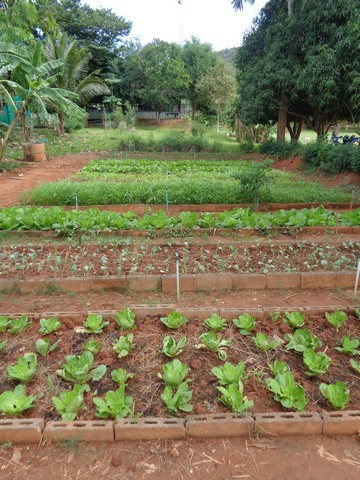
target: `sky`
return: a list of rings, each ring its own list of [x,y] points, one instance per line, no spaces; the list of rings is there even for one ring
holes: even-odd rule
[[[93,8],[104,8],[111,9],[114,13],[128,21],[132,21],[132,28],[128,39],[137,38],[143,46],[150,42],[155,38],[169,42],[174,42],[180,44],[194,36],[202,42],[211,44],[214,51],[240,46],[244,32],[250,28],[253,20],[268,0],[255,0],[255,5],[249,5],[244,2],[244,10],[240,12],[235,12],[231,4],[231,0],[183,0],[180,6],[177,0],[82,0],[82,4],[87,4]]]

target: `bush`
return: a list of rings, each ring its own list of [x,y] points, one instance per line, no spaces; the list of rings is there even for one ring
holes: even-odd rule
[[[281,158],[285,158],[293,156],[299,155],[302,149],[301,143],[296,141],[289,142],[283,141],[268,140],[259,145],[259,153],[264,153],[270,155],[277,156]]]
[[[302,160],[308,165],[315,168],[319,168],[323,171],[330,174],[336,174],[344,172],[353,171],[360,174],[360,149],[355,147],[352,145],[341,145],[335,146],[322,142],[309,144],[303,147],[302,155]]]
[[[146,139],[141,136],[134,133],[129,133],[123,132],[120,136],[118,147],[121,151],[153,151],[155,145],[154,140],[151,136]]]
[[[260,197],[260,191],[270,183],[271,179],[271,170],[270,166],[272,162],[270,160],[265,162],[253,162],[249,163],[248,167],[243,169],[240,173],[237,174],[233,177],[240,181],[240,191],[244,198],[248,201],[254,201]]]

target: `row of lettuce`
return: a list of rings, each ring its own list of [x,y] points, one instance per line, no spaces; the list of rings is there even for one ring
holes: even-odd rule
[[[4,207],[0,212],[0,230],[8,231],[15,230],[54,230],[59,232],[112,230],[110,231],[127,230],[182,229],[253,229],[264,230],[278,227],[299,228],[313,226],[335,227],[340,226],[360,226],[360,208],[338,213],[326,209],[322,206],[315,208],[297,210],[293,209],[262,213],[256,212],[249,208],[213,213],[182,212],[178,215],[168,215],[163,209],[154,213],[139,215],[132,211],[121,214],[111,211],[101,211],[95,207],[84,210],[75,209],[69,210],[59,207]]]
[[[83,407],[85,393],[92,391],[87,383],[101,380],[106,372],[106,366],[101,364],[94,368],[95,357],[102,348],[101,341],[93,335],[103,333],[109,322],[104,320],[102,314],[89,314],[81,327],[84,333],[90,334],[90,339],[82,345],[82,355],[69,355],[56,373],[74,388],[62,391],[59,396],[52,395],[53,406],[64,421],[74,420]],[[303,328],[306,319],[300,311],[284,312],[282,319],[293,331],[284,335],[284,342],[275,336],[271,338],[260,332],[252,335],[256,322],[254,317],[246,312],[232,321],[238,332],[243,337],[250,335],[258,351],[275,353],[286,340],[285,351],[292,350],[301,355],[306,375],[316,378],[325,375],[333,361],[324,351],[319,351],[322,346],[322,341],[307,328]],[[203,322],[208,331],[199,336],[195,349],[205,349],[215,354],[223,364],[212,368],[212,374],[219,380],[216,389],[222,394],[217,400],[237,414],[254,406],[254,402],[244,395],[244,385],[250,374],[244,361],[233,364],[227,361],[227,351],[233,343],[232,335],[225,339],[222,334],[230,325],[217,314],[213,314]],[[193,393],[190,389],[189,365],[175,358],[181,354],[187,342],[186,335],[177,341],[169,334],[163,337],[161,353],[173,360],[162,365],[162,372],[157,375],[165,384],[161,399],[169,413],[190,412],[194,408],[190,403]],[[26,395],[25,384],[30,383],[36,374],[38,365],[37,354],[30,352],[18,357],[18,364],[6,366],[8,380],[20,382],[13,390],[7,390],[0,395],[0,412],[10,416],[17,416],[34,406],[36,395]],[[289,366],[286,362],[276,359],[268,365],[271,376],[258,376],[258,380],[273,394],[273,398],[287,409],[302,411],[306,409],[308,399],[303,387],[296,382]],[[120,418],[135,415],[134,397],[125,394],[126,383],[135,376],[122,368],[111,370],[111,380],[117,384],[117,390],[108,390],[104,399],[93,395],[93,402],[97,409],[95,415],[100,418]],[[128,307],[116,314],[116,323],[119,330],[127,333],[122,335],[113,342],[112,349],[121,359],[128,356],[135,346],[132,330],[136,330],[135,315]],[[47,356],[58,347],[61,339],[52,344],[48,337],[61,327],[61,322],[55,317],[40,319],[39,333],[44,337],[36,341],[35,348],[40,356]],[[319,390],[334,409],[344,409],[350,400],[350,390],[343,381],[333,383],[320,383]],[[359,355],[359,338],[343,335],[335,349],[350,358],[350,365],[356,373],[360,374],[360,364],[352,358]],[[10,319],[0,315],[0,331],[13,335],[20,334],[30,328],[32,324],[25,315],[19,318]],[[188,322],[188,318],[176,310],[160,319],[169,330],[178,330]],[[344,311],[336,310],[330,313],[325,312],[326,321],[338,332],[348,320],[348,316]],[[6,340],[0,343],[0,353],[6,349]],[[280,314],[274,314],[273,320],[279,320]],[[354,314],[360,319],[360,308]]]

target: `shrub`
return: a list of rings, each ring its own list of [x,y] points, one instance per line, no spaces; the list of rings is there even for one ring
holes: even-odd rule
[[[283,141],[268,140],[259,145],[259,152],[283,158],[299,155],[302,149],[301,143],[297,141],[293,141],[289,142]]]

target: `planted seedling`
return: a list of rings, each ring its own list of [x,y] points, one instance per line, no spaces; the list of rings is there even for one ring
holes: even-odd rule
[[[255,325],[255,318],[247,313],[241,314],[238,318],[233,320],[233,324],[234,323],[237,328],[238,326],[239,332],[243,335],[249,335],[252,330],[254,329]]]
[[[302,352],[308,348],[312,348],[313,350],[317,349],[321,347],[321,340],[317,337],[311,333],[310,329],[298,329],[294,331],[294,335],[289,334],[285,334],[284,337],[288,342],[285,348],[289,350],[294,350],[300,352]]]
[[[188,318],[177,311],[175,311],[171,313],[166,317],[161,317],[161,322],[166,326],[171,329],[177,329],[186,324],[188,320]]]
[[[28,317],[25,315],[23,315],[19,318],[15,318],[10,321],[10,329],[7,331],[11,334],[17,334],[21,333],[31,327],[32,323],[28,321]]]
[[[223,366],[215,367],[212,368],[212,372],[218,379],[221,386],[232,384],[237,384],[244,379],[245,375],[245,362],[239,362],[236,366],[229,362],[225,362]]]
[[[33,407],[33,404],[36,398],[35,396],[26,396],[26,391],[24,385],[20,384],[15,387],[13,391],[7,391],[3,392],[0,396],[0,411],[7,415],[12,416],[16,416],[20,415],[25,411]]]
[[[343,381],[338,381],[334,384],[330,384],[320,383],[320,390],[322,394],[329,402],[335,409],[343,410],[346,406],[348,402],[350,397],[350,393],[349,389]]]
[[[91,370],[93,365],[94,358],[92,353],[88,351],[84,351],[80,356],[75,355],[67,356],[66,359],[66,363],[64,364],[62,369],[56,372],[65,380],[77,384],[84,384],[91,380],[96,381],[101,379],[105,373],[106,369],[105,365],[99,365],[96,369]]]
[[[200,335],[199,339],[201,343],[194,346],[198,349],[202,348],[206,348],[213,352],[217,353],[220,360],[224,361],[228,358],[225,349],[229,348],[233,344],[231,339],[226,340],[221,338],[220,335],[212,331],[210,331],[201,335]]]
[[[300,411],[304,411],[307,401],[304,390],[302,386],[296,384],[293,375],[289,372],[281,374],[275,375],[275,378],[268,378],[264,381],[267,389],[274,393],[274,399],[279,402],[287,409],[294,409]]]
[[[133,334],[129,332],[126,336],[122,336],[117,339],[113,344],[113,350],[117,353],[119,358],[125,357],[129,354],[130,350],[134,348],[133,339]]]
[[[163,339],[163,347],[162,352],[166,355],[171,358],[175,357],[181,353],[186,343],[186,337],[182,337],[177,343],[174,338],[170,336],[165,336]]]
[[[127,386],[127,380],[133,378],[135,374],[129,373],[127,373],[125,369],[120,368],[111,372],[111,376],[112,380],[118,384],[118,387]]]
[[[42,356],[46,356],[57,347],[61,340],[60,339],[52,344],[51,346],[50,340],[47,338],[43,339],[40,339],[36,341],[35,346],[37,352]]]
[[[180,410],[186,412],[192,411],[192,406],[188,402],[191,400],[193,393],[189,388],[187,382],[182,382],[176,390],[173,390],[171,386],[166,386],[163,393],[160,395],[163,402],[167,408],[170,413],[175,414]]]
[[[312,348],[309,348],[303,351],[303,362],[307,370],[306,374],[316,376],[322,375],[326,373],[332,361],[325,353],[321,352],[316,353]]]
[[[268,336],[265,334],[261,333],[257,333],[253,339],[256,346],[259,350],[266,352],[266,351],[275,350],[279,347],[281,343],[279,339],[274,338],[270,340]]]
[[[273,375],[275,376],[279,374],[283,374],[289,372],[290,372],[290,367],[284,362],[278,361],[280,360],[275,360],[273,364],[269,366]]]
[[[188,373],[189,368],[187,364],[183,364],[180,360],[174,358],[174,360],[163,365],[163,372],[161,377],[165,383],[173,388],[177,388],[184,380]]]
[[[303,326],[305,322],[304,317],[305,316],[298,311],[293,311],[295,312],[285,312],[285,317],[284,321],[292,327],[294,328],[298,328]]]
[[[100,351],[101,347],[101,341],[99,341],[93,338],[90,338],[87,342],[83,344],[82,349],[83,351],[87,351],[91,352],[94,356]]]
[[[355,309],[355,315],[357,319],[360,319],[360,307],[359,309]]]
[[[357,362],[353,359],[351,359],[349,360],[352,367],[359,375],[360,373],[360,363]]]
[[[333,310],[335,311],[331,313],[325,312],[325,316],[327,321],[338,330],[344,323],[348,318],[346,313],[342,311],[338,310]]]
[[[0,342],[0,352],[2,352],[4,350],[7,343],[7,340],[3,340],[5,341]]]
[[[122,418],[133,415],[133,396],[125,396],[125,387],[121,386],[115,391],[108,391],[105,396],[105,400],[98,397],[94,397],[93,401],[97,408],[96,417],[101,418]]]
[[[50,317],[49,319],[45,319],[43,318],[39,320],[40,326],[39,333],[43,335],[46,335],[54,332],[60,328],[61,324],[61,322],[55,317]]]
[[[227,322],[223,319],[217,314],[213,313],[211,316],[204,321],[204,325],[210,329],[210,330],[215,331],[215,332],[224,330],[227,326]]]
[[[4,333],[10,324],[10,322],[7,316],[0,316],[0,333]]]
[[[93,313],[89,314],[84,322],[84,326],[86,327],[85,333],[87,333],[98,334],[103,332],[103,329],[110,323],[107,321],[103,321],[103,316],[100,314],[96,314]]]
[[[86,384],[85,385],[75,384],[72,390],[67,392],[62,392],[59,397],[52,396],[52,400],[57,411],[61,415],[62,421],[74,421],[78,413],[81,409],[83,405],[84,393],[90,391],[90,387]]]
[[[130,308],[125,308],[124,310],[117,312],[116,317],[116,322],[118,326],[121,331],[128,330],[134,330],[136,329],[135,320],[135,316],[136,316],[134,312],[132,312]]]
[[[359,347],[360,342],[358,338],[351,339],[347,336],[343,336],[341,339],[341,347],[335,347],[335,349],[341,352],[352,356],[360,354],[360,351],[356,349]]]
[[[237,384],[233,383],[229,384],[224,387],[222,386],[216,387],[222,394],[219,400],[223,404],[228,407],[234,412],[239,413],[246,411],[254,405],[253,401],[248,399],[243,393],[244,388],[243,384],[240,380]]]
[[[18,363],[15,365],[11,365],[7,367],[7,373],[9,379],[16,380],[25,383],[30,382],[34,376],[36,372],[37,364],[37,357],[35,353],[25,353],[24,356],[18,357]]]

